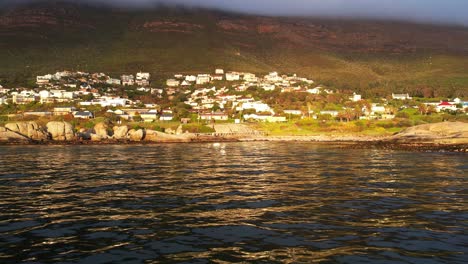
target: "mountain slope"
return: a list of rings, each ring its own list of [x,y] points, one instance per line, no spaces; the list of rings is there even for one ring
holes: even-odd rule
[[[265,17],[241,15],[209,10],[162,7],[151,10],[122,10],[57,2],[39,3],[2,10],[0,14],[0,45],[2,56],[0,63],[0,78],[6,79],[11,83],[19,82],[27,77],[64,68],[91,71],[103,71],[116,75],[126,72],[145,70],[162,77],[171,73],[184,72],[212,71],[214,67],[222,67],[226,69],[251,71],[260,73],[272,70],[295,72],[314,78],[330,86],[375,94],[387,94],[391,92],[431,93],[436,96],[468,96],[468,28],[388,22]]]

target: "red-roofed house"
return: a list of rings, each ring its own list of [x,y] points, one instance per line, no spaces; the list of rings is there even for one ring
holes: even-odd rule
[[[448,102],[441,102],[438,106],[437,104],[436,110],[437,108],[437,112],[448,110],[452,111],[456,111],[457,109],[456,105],[452,104]]]

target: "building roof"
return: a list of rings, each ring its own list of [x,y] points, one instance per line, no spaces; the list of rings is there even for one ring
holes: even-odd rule
[[[454,106],[448,102],[442,102],[438,105],[441,106]]]

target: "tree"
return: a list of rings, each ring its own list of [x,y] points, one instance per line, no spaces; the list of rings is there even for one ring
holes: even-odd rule
[[[418,109],[421,115],[426,115],[427,113],[427,106],[424,104],[422,103],[418,105]]]

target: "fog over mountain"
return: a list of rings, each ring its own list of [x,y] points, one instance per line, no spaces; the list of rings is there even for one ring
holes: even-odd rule
[[[331,17],[385,19],[410,21],[430,23],[438,23],[455,24],[468,26],[468,16],[465,14],[468,9],[468,1],[464,0],[232,0],[228,1],[222,0],[61,0],[70,2],[103,4],[109,6],[129,8],[145,8],[157,6],[159,4],[175,5],[178,4],[194,7],[212,8],[251,14],[292,16],[308,16]],[[3,5],[20,4],[31,2],[43,1],[45,0],[2,0]]]

